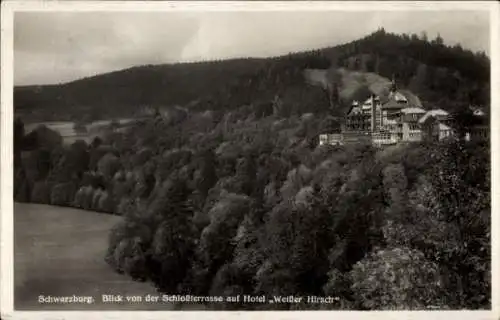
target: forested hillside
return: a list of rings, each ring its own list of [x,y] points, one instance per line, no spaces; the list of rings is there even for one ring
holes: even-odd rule
[[[243,107],[228,113],[200,112],[168,122],[160,118],[143,121],[124,133],[110,133],[101,141],[97,139],[89,145],[82,141],[64,148],[56,132],[41,128],[24,137],[22,122],[16,121],[15,150],[15,201],[52,204],[123,215],[124,220],[111,231],[106,261],[116,270],[138,280],[152,281],[161,293],[221,296],[243,294],[273,296],[333,296],[333,304],[269,304],[214,303],[206,306],[215,309],[326,309],[366,310],[490,308],[491,279],[490,258],[490,157],[488,145],[449,141],[435,144],[415,144],[380,150],[361,144],[338,147],[317,146],[317,133],[334,120],[311,114],[300,116],[256,115],[251,108]]]
[[[261,59],[252,58],[182,64],[141,66],[88,78],[61,85],[20,87],[14,89],[15,111],[21,114],[33,112],[32,116],[44,119],[78,118],[82,114],[90,114],[95,118],[131,115],[141,106],[189,106],[198,110],[233,110],[245,105],[267,104],[279,95],[292,114],[312,112],[331,112],[328,97],[319,87],[305,85],[304,69],[330,69],[330,82],[339,84],[338,90],[345,90],[336,71],[339,66],[350,70],[373,72],[390,79],[394,75],[401,87],[407,88],[419,96],[430,107],[438,106],[445,109],[462,108],[469,104],[489,106],[489,58],[483,53],[474,53],[459,46],[450,47],[443,44],[443,39],[439,38],[429,41],[425,35],[398,35],[387,33],[382,29],[364,38],[335,47],[291,54],[275,58]],[[350,101],[337,101],[336,104],[344,104]]]

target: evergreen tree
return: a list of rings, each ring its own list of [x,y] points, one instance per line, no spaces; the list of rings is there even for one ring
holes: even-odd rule
[[[189,189],[184,181],[177,179],[167,185],[160,194],[150,210],[160,223],[154,235],[151,246],[151,258],[150,263],[151,273],[150,277],[161,292],[170,293],[176,293],[178,285],[183,281],[189,267],[194,248],[193,230],[190,222],[193,214],[193,210],[189,205],[187,198],[189,194]]]

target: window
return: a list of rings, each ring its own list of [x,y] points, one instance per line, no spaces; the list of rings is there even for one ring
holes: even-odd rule
[[[409,124],[409,129],[413,131],[415,131],[419,129],[417,124]]]

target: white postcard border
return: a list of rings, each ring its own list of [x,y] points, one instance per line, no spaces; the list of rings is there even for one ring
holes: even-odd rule
[[[216,1],[198,2],[182,1],[176,2],[150,1],[69,1],[65,2],[53,1],[7,1],[2,3],[1,20],[1,116],[0,130],[1,144],[0,172],[1,254],[0,276],[1,290],[1,318],[6,319],[85,319],[90,318],[121,319],[161,319],[167,316],[173,319],[224,319],[233,317],[295,319],[311,317],[326,319],[332,317],[346,319],[434,319],[500,319],[500,276],[500,249],[499,245],[500,227],[500,171],[498,167],[500,147],[500,64],[498,60],[500,55],[499,22],[500,6],[494,1],[423,1],[419,2],[401,1],[396,2],[386,1],[347,1],[343,2],[313,1],[278,1],[250,2],[238,1],[224,2]],[[357,11],[460,10],[485,10],[490,12],[491,79],[491,112],[492,220],[492,311],[414,311],[388,312],[384,311],[370,312],[344,311],[257,312],[169,311],[165,312],[159,311],[148,312],[144,311],[57,311],[53,312],[13,311],[13,171],[13,58],[13,12],[24,11],[161,11],[316,11],[320,10]]]

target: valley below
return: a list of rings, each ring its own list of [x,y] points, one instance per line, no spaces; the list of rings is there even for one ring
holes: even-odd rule
[[[167,304],[142,302],[138,303],[107,303],[102,301],[101,295],[143,296],[158,294],[150,283],[134,281],[127,276],[116,273],[104,260],[107,245],[109,230],[123,218],[118,216],[68,208],[45,205],[16,203],[14,211],[14,293],[15,309],[20,310],[168,310],[173,307]],[[94,303],[39,303],[40,296],[49,297],[74,297],[94,297]]]

